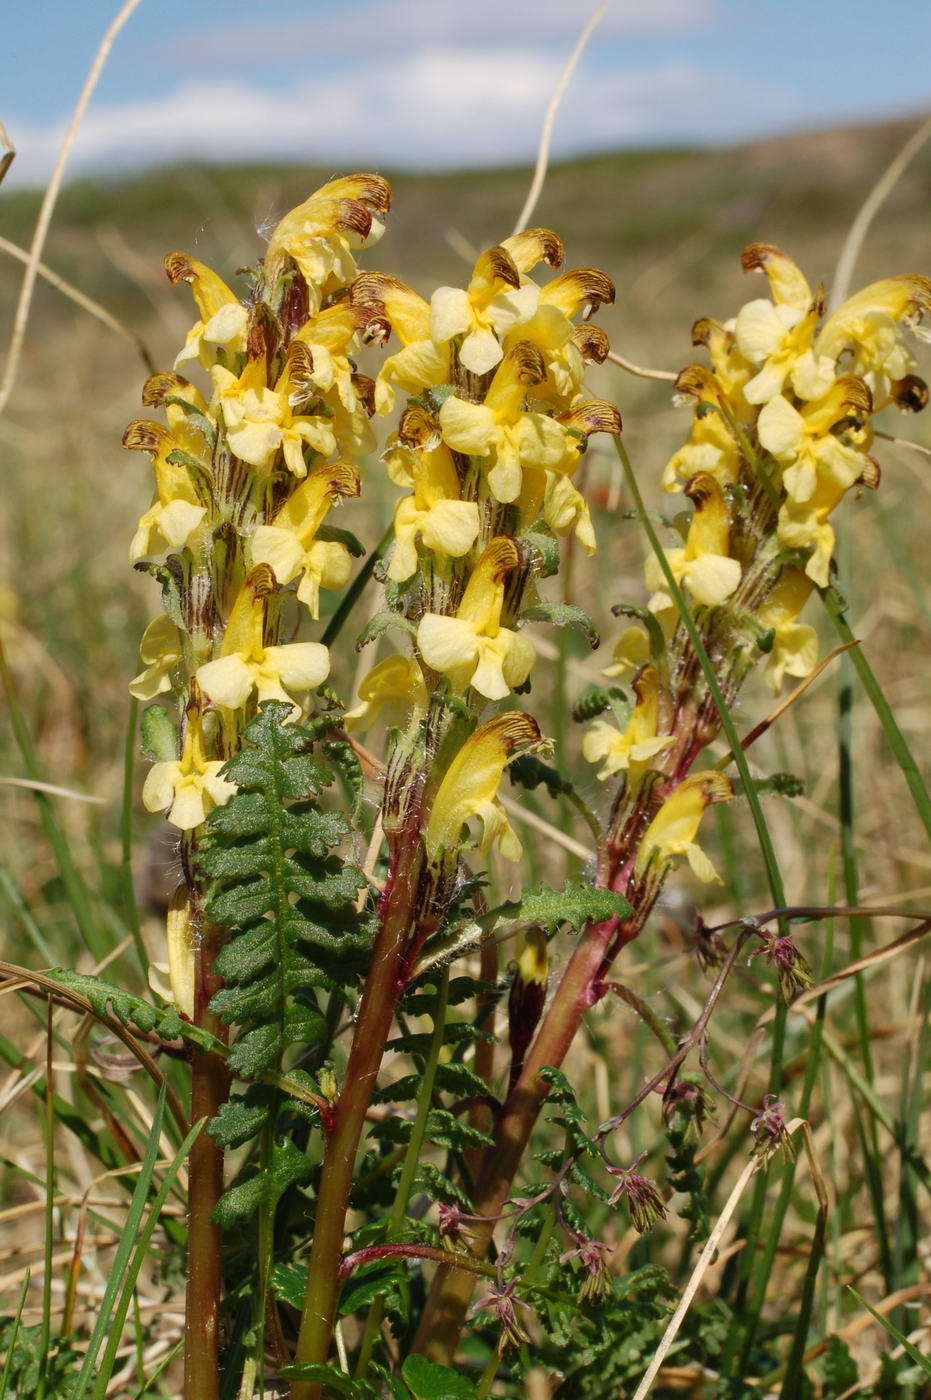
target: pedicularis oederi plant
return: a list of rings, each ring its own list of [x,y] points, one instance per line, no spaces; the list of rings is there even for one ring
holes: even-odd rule
[[[701,1052],[703,1027],[742,948],[765,954],[788,998],[809,982],[772,866],[773,912],[694,937],[713,979],[701,1022],[679,1044],[617,975],[682,857],[702,882],[719,878],[700,838],[705,808],[740,797],[758,821],[759,801],[728,715],[749,672],[761,665],[774,692],[817,665],[817,634],[800,616],[815,592],[841,617],[831,579],[834,513],[848,492],[878,486],[872,417],[886,406],[924,407],[907,340],[931,305],[931,281],[904,275],[872,284],[826,315],[825,297],[778,248],[753,243],[742,260],[769,285],[730,321],[700,320],[693,331],[704,361],[684,368],[675,387],[692,409],[691,430],[661,478],[690,508],[662,541],[643,506],[622,445],[619,408],[585,391],[586,365],[605,361],[609,342],[591,315],[616,295],[605,271],[570,267],[556,232],[531,228],[480,254],[464,288],[439,287],[430,299],[355,260],[382,232],[391,192],[378,175],[335,179],[280,221],[242,299],[207,267],[180,251],[165,258],[169,280],[194,298],[198,317],[171,371],[153,375],[142,392],[149,417],[127,427],[123,445],[152,457],[156,493],[132,540],[131,562],[160,583],[164,611],[146,629],[133,693],[146,702],[144,805],[176,830],[183,873],[168,916],[166,965],[152,979],[173,1007],[162,1022],[191,1043],[192,1121],[208,1120],[189,1157],[187,1394],[430,1395],[523,1394],[520,1372],[540,1363],[574,1396],[608,1394],[640,1372],[668,1317],[668,1288],[658,1270],[611,1267],[618,1220],[643,1232],[672,1209],[706,1232],[695,1152],[716,1088]],[[578,470],[593,434],[612,437],[652,545],[642,597],[611,599],[624,622],[604,682],[578,703],[581,751],[598,781],[600,815],[585,813],[597,851],[584,880],[494,903],[485,869],[522,861],[521,841],[499,792],[503,777],[580,802],[534,709],[534,691],[552,686],[527,624],[592,625],[576,606],[551,600],[567,540],[591,555],[597,545]],[[562,1068],[590,1008],[619,995],[646,1018],[659,1041],[656,1070],[635,1100],[590,1129]],[[618,1129],[653,1090],[662,1094],[670,1169],[617,1157]],[[367,559],[351,530],[356,501],[385,475],[399,491],[390,531]],[[747,1154],[789,1144],[780,1104],[768,1096],[747,1109]],[[382,654],[351,695],[330,686],[332,652],[378,642]],[[384,596],[359,638],[350,633],[351,608],[372,579]],[[364,345],[382,355],[374,381],[356,369]],[[707,754],[723,725],[733,752],[717,762]],[[377,453],[372,417],[388,422]]]

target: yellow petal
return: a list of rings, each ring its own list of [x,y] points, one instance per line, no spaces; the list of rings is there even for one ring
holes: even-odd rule
[[[242,706],[254,688],[254,680],[252,671],[239,654],[232,654],[214,660],[200,667],[197,672],[197,680],[204,695],[214,703],[224,708],[235,710]]]

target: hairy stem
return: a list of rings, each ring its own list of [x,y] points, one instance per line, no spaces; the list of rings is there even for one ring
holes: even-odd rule
[[[398,981],[414,910],[421,859],[418,840],[409,826],[393,845],[389,875],[382,899],[380,926],[372,952],[369,971],[361,1000],[343,1085],[330,1123],[317,1204],[308,1279],[295,1359],[299,1363],[325,1363],[329,1351],[337,1304],[346,1215],[356,1154],[392,1022],[399,989]],[[294,1387],[294,1400],[317,1400],[322,1392],[316,1383],[297,1383]]]
[[[618,942],[618,928],[614,920],[587,927],[577,944],[517,1080],[502,1109],[495,1129],[494,1146],[486,1151],[477,1183],[473,1207],[476,1215],[497,1217],[505,1203],[549,1087],[538,1072],[547,1065],[559,1068],[589,1008],[596,999],[606,951]],[[441,1268],[437,1273],[414,1348],[432,1360],[447,1363],[453,1356],[474,1286],[474,1279],[460,1271]],[[495,1224],[494,1218],[476,1225],[472,1248],[477,1257],[483,1258],[488,1249]]]

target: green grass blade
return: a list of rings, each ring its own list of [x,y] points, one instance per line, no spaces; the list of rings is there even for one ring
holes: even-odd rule
[[[7,1353],[0,1378],[0,1397],[5,1397],[7,1393],[9,1378],[12,1367],[14,1352],[31,1278],[30,1272],[27,1268],[24,1278],[17,1309],[10,1332]]]
[[[884,1329],[903,1349],[910,1359],[918,1365],[925,1374],[931,1377],[931,1359],[922,1353],[892,1324],[869,1304],[852,1286],[848,1285],[849,1291],[856,1299],[880,1324]]]
[[[55,815],[49,794],[34,788],[33,793],[47,838],[54,854],[72,913],[85,944],[98,961],[102,961],[109,951],[94,918],[84,884],[72,859],[66,836]],[[36,753],[20,707],[3,648],[0,643],[0,678],[7,701],[14,735],[28,778],[39,782],[42,776]]]
[[[856,645],[847,653],[879,719],[891,750],[904,777],[915,806],[929,839],[931,839],[931,799],[910,748],[897,723],[879,682],[864,654],[861,646]],[[856,641],[834,589],[828,589],[818,591],[840,639],[845,643]]]
[[[151,1375],[135,1393],[132,1400],[144,1400],[145,1396],[149,1394],[152,1388],[182,1350],[184,1341],[182,1337],[159,1363]]]
[[[96,1369],[98,1353],[110,1326],[111,1317],[122,1279],[132,1254],[148,1199],[158,1150],[164,1115],[167,1084],[163,1083],[156,1106],[151,1130],[126,1219],[124,1230],[118,1245],[95,1323],[80,1372],[69,1400],[81,1400]]]
[[[160,1187],[150,1205],[145,1224],[139,1232],[135,1251],[128,1265],[119,1298],[113,1312],[107,1343],[91,1396],[91,1400],[105,1400],[129,1308],[135,1295],[135,1289],[139,1274],[148,1254],[149,1243],[158,1224],[161,1211],[173,1186],[178,1173],[203,1125],[200,1121],[190,1131],[166,1170]]]

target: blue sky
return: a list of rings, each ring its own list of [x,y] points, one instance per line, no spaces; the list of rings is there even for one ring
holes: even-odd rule
[[[543,113],[576,34],[595,5],[592,0],[189,0],[144,0],[118,38],[75,147],[71,170],[127,170],[181,158],[302,160],[330,166],[452,167],[531,159]],[[596,32],[557,117],[555,154],[682,141],[730,143],[773,133],[896,115],[919,116],[931,103],[931,5],[910,6],[899,20],[873,0],[614,0]],[[41,0],[7,7],[0,115],[20,153],[13,169],[18,184],[38,183],[47,176],[101,34],[117,8],[117,0]]]

